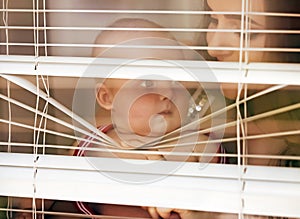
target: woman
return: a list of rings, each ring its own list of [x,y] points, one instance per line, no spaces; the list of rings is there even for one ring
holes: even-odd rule
[[[251,48],[299,48],[299,35],[295,34],[280,34],[260,33],[259,31],[270,29],[271,30],[300,30],[300,19],[295,17],[289,16],[285,17],[279,16],[267,16],[255,15],[250,13],[247,22],[244,18],[244,25],[249,27],[250,30],[257,31],[247,35],[243,35],[242,43]],[[241,38],[240,32],[216,32],[222,29],[241,29],[241,15],[212,13],[210,17],[209,29],[215,29],[216,31],[208,32],[206,38],[209,47],[229,47],[240,48]],[[300,53],[256,51],[252,51],[240,53],[238,50],[212,50],[208,50],[209,55],[220,61],[237,61],[241,60],[246,63],[251,62],[300,62]],[[300,102],[299,87],[288,87],[259,97],[247,102],[247,117],[256,115]],[[296,109],[269,117],[266,117],[247,124],[248,128],[248,135],[263,134],[281,132],[300,129],[300,109]],[[296,135],[291,135],[286,137],[279,137],[248,140],[247,145],[247,153],[252,154],[275,155],[281,154],[300,155],[300,137]],[[248,7],[250,12],[263,12],[300,13],[299,2],[296,0],[283,1],[279,0],[251,0]],[[228,0],[224,1],[214,0],[207,0],[208,7],[214,12],[241,12],[243,5],[241,0]],[[266,165],[278,165],[278,162],[284,162],[280,164],[291,166],[298,165],[296,161],[276,161],[269,159],[254,159],[249,158],[247,164]],[[229,103],[233,103],[237,96],[237,85],[226,83],[220,85],[223,92]],[[268,87],[265,85],[248,85],[248,95],[258,92]],[[240,109],[242,114],[245,109]],[[240,96],[243,97],[243,91]],[[230,134],[235,135],[235,133]]]

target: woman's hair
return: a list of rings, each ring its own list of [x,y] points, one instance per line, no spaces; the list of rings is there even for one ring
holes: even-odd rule
[[[300,30],[300,17],[292,16],[294,14],[300,14],[300,0],[286,0],[288,1],[280,0],[252,0],[248,2],[251,4],[252,1],[257,1],[257,3],[264,4],[264,8],[265,12],[270,13],[286,13],[286,16],[266,16],[266,29],[271,30]],[[268,33],[268,38],[265,44],[265,48],[300,48],[300,34],[274,33]],[[300,63],[300,52],[265,52],[264,54],[263,61],[289,62]],[[210,10],[206,0],[205,2],[204,10]],[[205,21],[207,27],[210,20],[207,15]]]
[[[266,28],[270,30],[300,30],[300,18],[291,15],[300,13],[300,0],[290,0],[286,1],[282,0],[263,0],[264,4],[265,12],[276,13],[283,13],[287,15],[283,16],[266,16]],[[300,34],[291,34],[283,33],[281,34],[277,33],[275,34],[271,34],[266,43],[266,47],[285,48],[300,48]],[[300,63],[300,52],[276,52],[272,57],[272,61],[285,62],[293,62]],[[281,155],[290,156],[299,156],[300,152],[300,147],[299,143],[292,143],[287,141],[286,144],[287,145],[284,151],[282,151]],[[274,160],[271,164],[273,165],[291,167],[300,167],[300,160],[291,160],[281,159],[279,160]]]
[[[300,4],[299,0],[290,0],[286,1],[282,0],[263,0],[264,4],[265,12],[274,13],[284,13],[287,15],[281,16],[266,16],[266,28],[270,30],[300,30],[300,18],[291,15],[295,14],[300,13]],[[268,40],[266,43],[266,47],[283,48],[300,48],[300,39],[299,41],[300,35],[298,34],[276,33],[274,34],[269,34]],[[271,61],[288,62],[300,62],[300,52],[275,52],[273,56]]]
[[[299,144],[287,142],[287,146],[285,150],[281,153],[281,155],[288,156],[299,156],[300,152]],[[282,159],[280,160],[278,160],[276,165],[278,166],[293,167],[300,167],[300,160]]]

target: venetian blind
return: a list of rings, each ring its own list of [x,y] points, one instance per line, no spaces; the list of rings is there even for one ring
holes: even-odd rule
[[[28,212],[33,218],[55,216],[86,217],[82,214],[47,207],[47,199],[59,202],[72,202],[76,201],[136,206],[152,206],[221,213],[225,216],[243,218],[256,215],[295,218],[300,217],[299,203],[300,199],[299,138],[299,97],[300,74],[299,55],[300,13],[296,6],[290,11],[271,9],[267,11],[255,10],[254,0],[241,0],[238,11],[234,8],[222,11],[214,11],[206,1],[147,1],[125,0],[109,1],[97,0],[66,0],[60,1],[38,0],[3,0],[1,9],[0,46],[0,103],[1,107],[0,128],[0,173],[1,217],[12,218],[20,212]],[[94,98],[92,102],[80,100],[80,95],[94,94],[94,82],[105,77],[128,79],[159,79],[199,83],[206,88],[210,109],[199,115],[199,122],[217,121],[199,130],[200,134],[210,135],[209,141],[224,145],[226,155],[217,151],[191,152],[193,156],[214,157],[227,157],[227,164],[168,161],[157,161],[91,157],[75,157],[68,154],[75,141],[86,141],[84,136],[90,136],[99,142],[107,144],[112,152],[125,153],[110,140],[96,130],[94,116],[98,111]],[[163,45],[159,44],[118,44],[120,49],[153,49],[173,51],[182,50],[186,59],[176,60],[139,60],[121,57],[93,57],[92,52],[94,48],[110,48],[116,46],[110,43],[94,44],[99,33],[108,30],[114,32],[170,32],[179,43]],[[119,27],[109,26],[115,21],[124,18],[146,19],[158,23],[161,27]],[[269,23],[262,29],[253,28],[253,19],[260,17],[277,20],[278,27]],[[238,96],[230,100],[220,88],[225,82],[238,89]],[[238,25],[221,27],[220,21],[215,21],[218,16],[240,18]],[[165,150],[126,150],[130,154],[167,155]],[[209,34],[222,34],[223,38],[236,43],[210,44],[210,40],[218,35]],[[209,93],[210,89],[217,89],[224,105],[213,109],[216,103],[214,94]],[[278,153],[268,151],[273,145],[284,144],[292,146]],[[253,43],[260,35],[270,39],[264,45]],[[238,56],[230,60],[221,60],[232,51]],[[86,103],[92,103],[92,107],[83,107],[83,111],[77,111],[76,104],[87,106]],[[269,54],[268,58],[259,60],[252,59],[263,54]],[[187,153],[175,151],[173,155],[185,157]],[[219,122],[218,115],[226,115],[226,121]],[[31,204],[23,208],[22,203],[29,199]],[[240,39],[237,43],[232,37],[233,33]],[[95,215],[93,217],[109,218],[111,216]],[[276,122],[279,118],[282,127],[278,128]],[[209,134],[221,132],[216,138]],[[195,102],[204,109],[197,98]],[[251,150],[254,146],[263,150]],[[291,115],[286,119],[285,113]]]

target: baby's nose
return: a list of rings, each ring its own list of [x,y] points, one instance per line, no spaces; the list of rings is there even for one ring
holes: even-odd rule
[[[175,90],[173,82],[160,82],[158,86],[158,94],[160,94],[160,99],[163,100],[167,99],[172,100],[173,100],[174,96],[174,88]]]

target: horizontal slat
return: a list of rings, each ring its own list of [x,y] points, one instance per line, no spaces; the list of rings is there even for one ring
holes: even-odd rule
[[[107,10],[109,9],[104,10],[98,9],[100,10],[95,10],[89,9],[91,10],[77,9],[14,9],[9,8],[5,9],[0,9],[0,12],[20,12],[25,13],[23,12],[32,13],[92,13],[119,14],[172,14],[195,15],[225,14],[236,15],[252,15],[267,16],[290,17],[300,17],[300,14],[292,13],[269,12],[252,12],[230,11],[217,11],[185,10],[136,10],[138,9],[132,10],[122,10],[124,9],[116,10]]]
[[[230,47],[219,47],[197,46],[190,46],[186,47],[178,46],[161,46],[153,45],[149,46],[141,45],[119,45],[119,48],[123,48],[125,49],[129,48],[140,49],[150,49],[148,48],[154,49],[183,50],[218,50],[235,51],[252,52],[256,51],[263,52],[300,52],[300,48],[283,48],[259,47],[255,48],[255,47],[250,48]],[[115,46],[115,44],[100,44],[96,45],[92,43],[44,43],[40,42],[35,44],[36,43],[22,43],[14,42],[12,43],[8,42],[6,43],[0,43],[1,46],[17,46],[32,47],[37,48],[50,47],[81,48],[111,48]]]
[[[36,75],[62,76],[69,77],[100,77],[128,78],[130,79],[147,77],[154,73],[163,77],[158,79],[168,78],[172,80],[185,81],[218,82],[247,83],[270,84],[281,84],[300,85],[300,64],[259,63],[241,64],[234,62],[215,62],[193,61],[161,61],[151,60],[135,61],[122,59],[92,58],[70,57],[40,57],[36,58],[28,56],[0,56],[0,73],[7,74]],[[122,69],[114,70],[122,65]],[[243,76],[247,70],[247,78]],[[123,71],[129,71],[125,74],[122,74]]]
[[[243,212],[252,214],[273,215],[295,217],[300,215],[298,204],[300,200],[300,169],[292,168],[245,166],[210,164],[202,166],[198,163],[190,163],[180,164],[173,162],[156,161],[154,165],[146,166],[149,161],[137,160],[132,163],[128,160],[123,160],[124,165],[120,165],[120,160],[108,158],[95,158],[71,157],[47,155],[39,155],[38,161],[34,164],[35,155],[29,154],[14,154],[0,153],[0,171],[1,175],[0,190],[0,195],[6,195],[28,197],[33,196],[33,186],[34,166],[38,169],[35,184],[37,189],[34,197],[57,199],[74,200],[148,206],[158,206],[184,208],[199,210],[238,213],[242,202],[244,203]],[[164,171],[173,164],[178,165],[177,171],[169,172]],[[143,179],[149,179],[150,183],[143,181]],[[135,178],[139,183],[132,183]]]
[[[70,30],[75,31],[80,30],[89,31],[93,30],[102,31],[106,30],[113,31],[146,31],[169,32],[203,32],[205,33],[210,32],[217,33],[215,32],[228,33],[264,33],[273,34],[275,33],[280,34],[278,33],[287,34],[300,34],[300,30],[286,30],[282,29],[278,30],[263,29],[257,30],[243,30],[236,28],[238,29],[220,29],[192,28],[170,28],[166,27],[162,28],[139,28],[135,27],[131,28],[121,27],[94,27],[72,26],[52,26],[48,27],[44,26],[37,27],[33,26],[0,26],[0,29],[15,30],[37,30],[41,31],[46,30],[61,30],[66,31]]]

